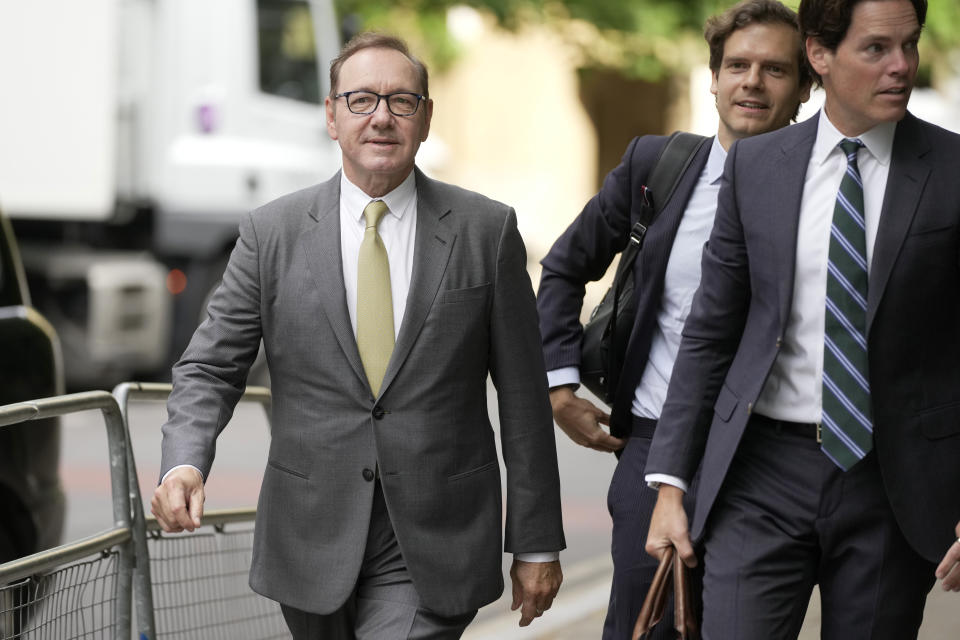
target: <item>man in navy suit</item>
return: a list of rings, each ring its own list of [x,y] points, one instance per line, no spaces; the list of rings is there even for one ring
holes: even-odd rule
[[[715,225],[703,254],[703,277],[690,314],[646,470],[648,480],[661,482],[646,549],[656,555],[672,543],[690,566],[697,562],[690,538],[704,542],[703,638],[796,638],[814,584],[820,584],[823,638],[916,638],[927,594],[938,576],[947,590],[960,585],[960,326],[960,136],[914,118],[906,109],[918,66],[918,44],[926,12],[926,0],[802,0],[799,13],[808,62],[826,94],[821,114],[799,125],[733,144],[725,167]],[[689,534],[680,494],[700,467],[695,516]]]
[[[651,227],[633,271],[639,286],[638,308],[611,417],[587,399],[573,394],[579,381],[581,327],[580,318],[585,282],[599,279],[627,243],[632,226],[639,216],[643,188],[665,143],[664,136],[645,136],[632,140],[621,162],[542,261],[543,271],[537,298],[555,422],[577,443],[604,452],[622,451],[607,499],[614,526],[612,544],[614,575],[603,638],[629,638],[657,564],[642,548],[656,494],[644,484],[642,472],[679,342],[679,333],[698,282],[701,249],[712,226],[725,152],[734,140],[788,125],[808,96],[811,83],[804,67],[796,13],[774,0],[748,0],[709,20],[704,33],[710,48],[711,85],[720,119],[717,136],[701,146],[683,175],[675,193]],[[599,426],[609,422],[611,434]]]

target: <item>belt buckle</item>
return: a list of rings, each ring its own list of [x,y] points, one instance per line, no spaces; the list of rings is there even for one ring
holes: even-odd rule
[[[816,440],[817,444],[822,444],[822,436],[821,423],[819,422],[815,424],[816,428]]]

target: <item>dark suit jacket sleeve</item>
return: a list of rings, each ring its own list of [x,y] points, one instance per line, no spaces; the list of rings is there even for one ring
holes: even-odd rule
[[[537,300],[544,354],[547,370],[579,365],[582,329],[580,318],[586,283],[602,278],[615,256],[626,247],[634,216],[638,215],[642,185],[667,140],[664,136],[645,136],[631,141],[620,163],[605,179],[601,189],[586,205],[574,221],[556,241],[541,263],[543,267]]]
[[[173,368],[174,389],[168,400],[168,421],[163,426],[161,477],[171,468],[179,464],[193,464],[208,478],[214,455],[216,438],[232,417],[233,411],[245,388],[247,373],[257,353],[261,336],[260,307],[259,248],[252,214],[248,214],[240,222],[240,234],[225,271],[222,282],[212,297],[207,309],[207,317],[197,330],[180,360]]]
[[[672,375],[665,404],[655,433],[645,473],[664,473],[690,481],[702,458],[716,400],[743,333],[751,297],[751,286],[745,239],[737,204],[736,159],[738,146],[736,142],[731,148],[725,166],[714,225],[702,255],[702,277],[682,333],[682,341]],[[750,180],[744,188],[756,188]]]
[[[502,449],[506,469],[507,507],[504,550],[515,553],[557,551],[565,547],[561,518],[560,489],[552,415],[548,399],[546,378],[537,326],[536,308],[530,279],[526,269],[526,252],[517,227],[515,214],[511,208],[504,222],[497,254],[497,271],[494,286],[490,332],[490,374],[497,389]]]

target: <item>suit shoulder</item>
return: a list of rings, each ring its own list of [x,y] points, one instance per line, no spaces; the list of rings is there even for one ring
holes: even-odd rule
[[[306,212],[315,206],[325,188],[329,188],[330,183],[326,182],[313,185],[281,196],[253,210],[252,215],[256,217],[261,217],[296,211]]]
[[[241,219],[241,234],[245,226],[251,225],[257,235],[280,233],[296,233],[301,227],[308,215],[317,215],[325,202],[339,197],[339,174],[325,182],[316,184],[281,196],[255,209]]]
[[[780,166],[784,162],[789,162],[799,153],[808,153],[816,136],[817,128],[816,116],[810,120],[787,126],[783,128],[734,141],[729,150],[728,157],[732,156],[733,162],[739,170],[762,171]]]
[[[954,131],[949,130],[930,122],[916,118],[914,118],[916,125],[923,131],[925,136],[930,140],[933,145],[947,148],[955,152],[960,148],[960,134]]]
[[[420,174],[417,179],[422,181],[422,185],[419,190],[420,196],[451,210],[468,210],[471,217],[484,217],[491,218],[501,221],[513,210],[511,206],[474,191],[455,185],[430,178]]]

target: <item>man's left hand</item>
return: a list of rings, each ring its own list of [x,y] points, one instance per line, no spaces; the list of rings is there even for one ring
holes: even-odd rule
[[[521,617],[519,625],[523,627],[528,626],[534,618],[541,616],[544,612],[550,608],[562,582],[562,571],[559,561],[547,562],[526,562],[514,559],[510,572],[512,586],[513,600],[511,610],[521,609]]]
[[[937,568],[935,574],[938,579],[942,580],[943,589],[947,591],[960,591],[960,523],[958,523],[955,529],[955,534],[959,537],[948,549],[943,559]]]

